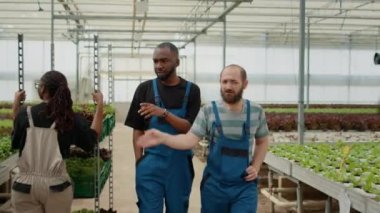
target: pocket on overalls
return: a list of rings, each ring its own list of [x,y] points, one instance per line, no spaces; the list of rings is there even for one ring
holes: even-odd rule
[[[221,147],[221,179],[227,182],[235,182],[243,180],[246,175],[246,170],[248,166],[248,150],[243,149],[239,149],[225,147]]]
[[[14,182],[12,186],[12,189],[15,191],[27,194],[30,194],[31,188],[32,187],[31,184],[27,184],[16,182]]]

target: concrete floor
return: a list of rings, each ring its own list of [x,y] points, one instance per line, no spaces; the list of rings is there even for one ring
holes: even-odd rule
[[[113,133],[113,160],[114,182],[113,189],[114,193],[113,198],[113,209],[120,213],[137,213],[138,209],[136,205],[137,199],[135,192],[135,164],[132,140],[132,129],[123,125],[122,123],[117,123]],[[193,161],[195,173],[195,179],[194,177],[193,187],[190,199],[189,213],[200,213],[200,194],[199,190],[202,172],[205,165],[195,157],[194,157]],[[94,199],[75,199],[72,206],[72,210],[78,210],[83,208],[94,209]],[[109,185],[107,181],[101,194],[100,201],[100,208],[109,209]],[[108,141],[101,142],[103,147],[108,147]]]

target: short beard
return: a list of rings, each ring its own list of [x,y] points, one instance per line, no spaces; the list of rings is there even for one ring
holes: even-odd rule
[[[156,74],[158,79],[162,81],[164,81],[168,79],[175,71],[175,68],[172,69],[167,73],[163,75],[161,75],[161,76],[157,74],[157,71]]]
[[[222,90],[223,89],[220,89],[220,93],[223,100],[225,102],[229,104],[234,104],[238,102],[242,99],[243,92],[243,88],[242,88],[237,92],[238,93],[231,98],[226,96],[225,96]]]

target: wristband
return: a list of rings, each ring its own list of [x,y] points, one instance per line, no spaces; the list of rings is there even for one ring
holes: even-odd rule
[[[162,115],[161,114],[161,118],[166,118],[168,116],[168,112],[167,109],[164,109],[164,111]]]

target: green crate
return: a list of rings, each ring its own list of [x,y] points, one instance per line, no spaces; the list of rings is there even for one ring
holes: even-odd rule
[[[96,197],[95,186],[95,176],[89,177],[90,176],[84,177],[79,176],[72,179],[73,180],[74,194],[74,198],[92,198]],[[101,192],[109,176],[111,169],[111,161],[106,161],[103,166],[100,173],[100,177],[99,181],[100,191]]]

